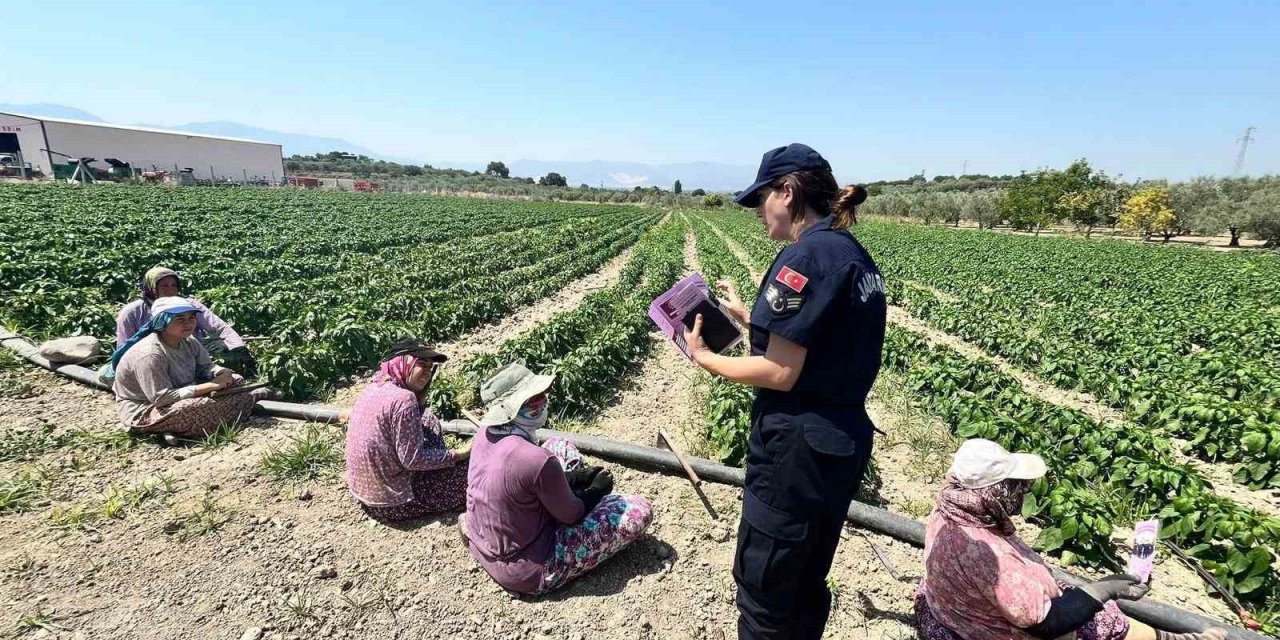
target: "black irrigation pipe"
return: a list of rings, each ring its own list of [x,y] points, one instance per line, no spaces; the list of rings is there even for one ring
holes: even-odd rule
[[[559,437],[570,441],[583,453],[631,465],[658,469],[682,477],[685,472],[673,452],[589,435],[541,429],[535,435],[540,443],[550,438]],[[1145,601],[1118,601],[1120,608],[1131,617],[1159,629],[1178,633],[1202,631],[1210,627],[1223,627],[1231,640],[1267,640],[1266,636],[1232,625],[1219,622],[1166,604]],[[853,525],[920,547],[924,545],[925,525],[919,521],[854,501],[849,508],[846,519]],[[95,371],[76,365],[55,365],[39,355],[37,348],[21,337],[0,328],[0,343],[36,365],[102,390],[110,389],[98,381]],[[257,410],[271,416],[327,423],[337,423],[339,410],[334,407],[262,400],[257,403]],[[743,470],[705,459],[686,456],[686,460],[701,478],[741,488],[745,478]],[[443,423],[444,432],[472,438],[477,427],[465,420],[454,420]],[[1082,584],[1086,580],[1055,568],[1054,576],[1071,584]]]

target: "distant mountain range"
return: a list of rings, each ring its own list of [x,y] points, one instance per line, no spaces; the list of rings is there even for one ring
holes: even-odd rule
[[[636,186],[658,186],[670,190],[677,179],[686,191],[701,188],[711,191],[731,191],[749,184],[754,174],[754,167],[705,162],[654,164],[619,161],[548,161],[521,159],[506,163],[513,175],[538,177],[554,172],[564,175],[572,187],[581,184],[598,187],[631,189]],[[173,125],[135,124],[139,126],[212,135],[243,138],[282,144],[284,156],[321,154],[338,150],[403,164],[429,164],[433,167],[483,171],[487,163],[434,161],[384,154],[340,138],[276,131],[228,121],[214,121]],[[107,122],[95,114],[69,106],[48,103],[18,104],[0,103],[0,111],[93,122]]]
[[[522,159],[508,164],[513,174],[523,176],[542,176],[553,171],[565,176],[572,187],[584,183],[592,187],[625,188],[656,185],[669,191],[677,180],[681,181],[683,189],[687,191],[699,188],[711,191],[731,191],[743,188],[751,183],[755,174],[755,167],[706,162],[653,164],[617,161],[545,161]]]

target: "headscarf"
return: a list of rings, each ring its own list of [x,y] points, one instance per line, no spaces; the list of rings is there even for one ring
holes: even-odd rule
[[[408,354],[393,357],[380,363],[379,373],[375,375],[374,382],[379,384],[389,382],[399,387],[406,388],[406,382],[409,375],[418,360],[415,356]]]
[[[173,277],[178,278],[178,274],[171,269],[161,266],[156,266],[146,272],[142,278],[140,285],[142,298],[149,303],[154,302],[157,297],[156,288],[159,281],[166,277]]]
[[[1011,516],[1021,512],[1022,503],[1031,485],[1030,481],[1009,479],[981,488],[967,488],[959,484],[954,477],[947,475],[944,487],[939,494],[935,509],[945,518],[962,526],[993,528],[1005,536],[1013,536],[1016,530]]]
[[[184,313],[199,311],[189,301],[183,298],[174,296],[156,299],[151,307],[150,318],[149,322],[138,329],[138,331],[112,353],[110,367],[114,370],[127,351],[150,334],[163,331],[176,317]]]

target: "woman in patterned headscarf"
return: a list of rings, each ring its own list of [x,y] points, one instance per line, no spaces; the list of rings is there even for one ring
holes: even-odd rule
[[[185,298],[196,310],[196,327],[195,336],[213,356],[226,355],[229,363],[250,378],[257,377],[257,362],[249,352],[244,340],[230,325],[205,306],[192,298]],[[150,321],[150,309],[156,298],[181,296],[181,282],[177,273],[168,267],[158,266],[147,271],[140,281],[140,297],[126,305],[117,315],[117,346],[122,345],[140,329]]]
[[[1022,503],[1033,482],[1047,471],[1043,459],[1033,454],[1011,454],[993,441],[974,439],[965,442],[957,453],[929,520],[925,540],[925,576],[916,594],[917,624],[924,640],[1052,640],[1065,635],[1080,640],[1222,640],[1226,633],[1216,628],[1199,633],[1175,634],[1158,630],[1126,617],[1115,604],[1118,599],[1137,600],[1150,588],[1132,575],[1115,575],[1077,587],[1056,580],[1047,564],[1017,536],[1012,517],[1021,513]]]
[[[379,372],[358,398],[350,414],[346,440],[346,455],[349,489],[367,514],[379,521],[392,522],[421,518],[430,514],[462,510],[465,506],[469,448],[450,450],[445,446],[439,420],[431,410],[422,406],[437,366],[448,359],[427,344],[414,340],[405,340],[395,344],[391,355],[380,364]]]
[[[199,309],[187,300],[176,296],[158,298],[150,307],[150,319],[114,351],[110,362],[114,372],[113,389],[124,425],[134,432],[199,438],[213,432],[220,424],[235,422],[248,414],[256,402],[273,394],[272,390],[260,388],[248,392],[217,397],[214,393],[243,384],[243,378],[229,369],[213,364],[207,351],[194,337]]]

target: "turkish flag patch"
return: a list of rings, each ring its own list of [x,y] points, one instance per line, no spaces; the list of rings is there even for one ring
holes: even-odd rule
[[[784,265],[777,275],[776,280],[785,285],[797,293],[802,292],[808,281],[808,277]]]

